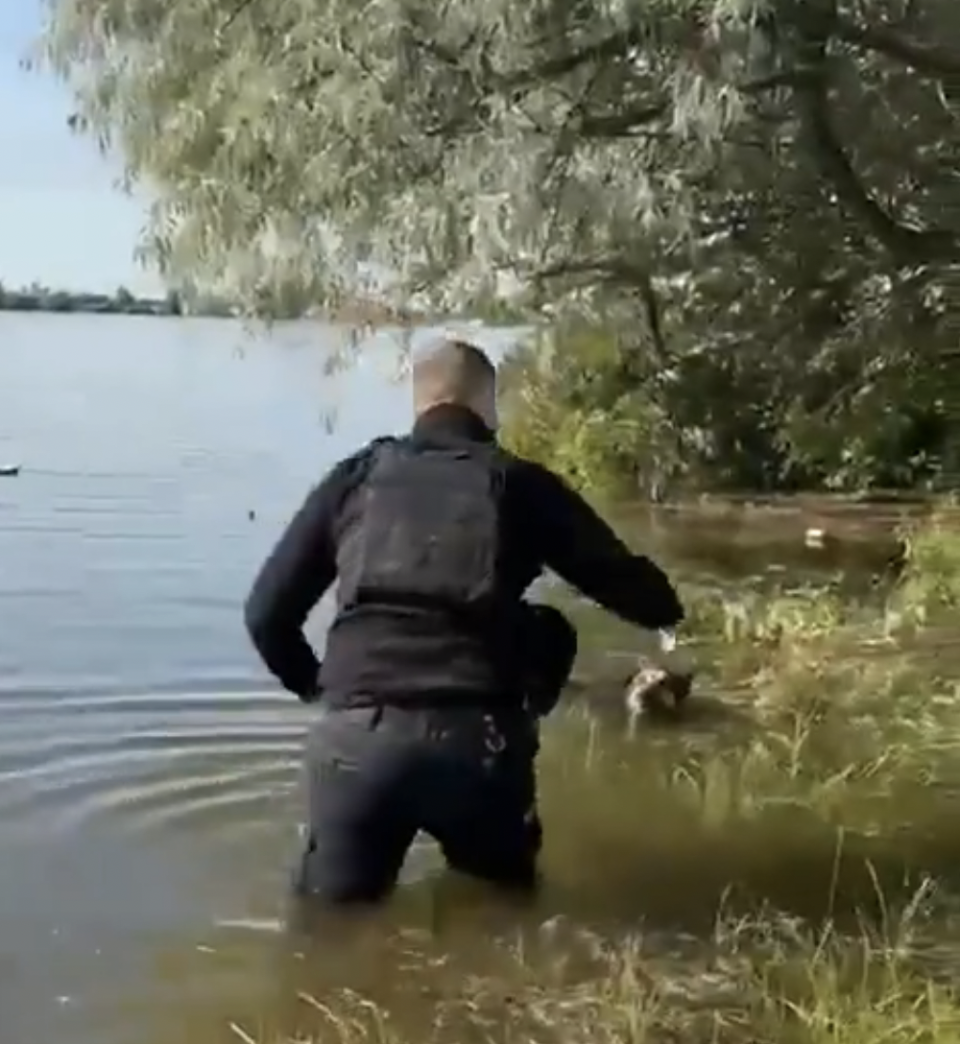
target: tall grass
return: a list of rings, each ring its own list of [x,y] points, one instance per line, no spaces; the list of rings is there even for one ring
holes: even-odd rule
[[[702,598],[691,616],[703,668],[700,689],[729,715],[724,728],[643,734],[634,742],[599,727],[589,714],[572,712],[548,732],[543,753],[544,813],[556,863],[610,882],[610,889],[636,888],[638,909],[629,931],[548,933],[538,954],[504,948],[499,970],[446,990],[416,1028],[365,998],[345,992],[301,995],[300,1004],[316,1015],[316,1042],[638,1044],[682,1041],[699,1044],[960,1044],[960,955],[952,950],[960,844],[951,834],[960,777],[960,655],[955,639],[960,612],[960,522],[947,510],[904,536],[908,559],[901,579],[885,598],[855,605],[824,589],[793,590],[776,597]],[[708,920],[666,946],[656,914],[679,921],[695,906]],[[775,856],[791,864],[790,874],[771,868]],[[248,1027],[233,1026],[235,1037],[251,1044]]]

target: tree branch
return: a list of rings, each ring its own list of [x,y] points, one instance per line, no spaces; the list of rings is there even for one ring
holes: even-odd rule
[[[887,251],[898,267],[939,262],[960,261],[960,236],[945,230],[927,230],[899,223],[877,201],[863,185],[841,143],[830,119],[830,106],[824,48],[819,65],[811,69],[795,88],[802,122],[809,136],[815,157],[822,172],[835,190],[840,201],[853,216],[860,221]]]
[[[251,6],[254,0],[238,0],[235,7],[219,26],[216,29],[215,35],[218,40],[227,32],[245,10]]]
[[[672,46],[688,47],[699,40],[702,29],[700,19],[695,16],[686,19],[665,21],[649,19],[634,21],[631,25],[574,48],[561,55],[512,69],[495,70],[487,63],[485,81],[480,87],[480,95],[521,92],[532,86],[548,81],[561,79],[590,63],[606,63],[629,57],[632,52],[646,45],[653,51]],[[463,57],[476,40],[472,37],[463,49],[454,51],[419,35],[413,42],[424,51],[450,68],[463,69]]]
[[[861,25],[841,17],[834,22],[834,35],[839,39],[854,46],[877,52],[897,60],[920,73],[955,84],[960,76],[960,49],[941,46],[912,39],[889,25]]]
[[[502,86],[508,89],[521,89],[545,79],[558,79],[570,74],[585,64],[592,62],[609,61],[627,56],[632,49],[638,47],[647,40],[650,34],[646,26],[636,24],[573,50],[566,54],[538,63],[499,74]]]
[[[613,255],[578,261],[571,259],[540,268],[534,275],[536,281],[573,276],[599,278],[608,285],[635,291],[639,296],[649,331],[654,357],[657,367],[665,367],[668,363],[668,352],[663,330],[662,311],[654,280],[647,266]]]
[[[668,357],[667,347],[663,331],[662,316],[660,301],[652,278],[648,271],[642,274],[638,289],[654,349],[659,365],[666,366]]]
[[[670,108],[670,102],[666,99],[654,102],[647,101],[643,103],[606,113],[585,114],[578,120],[573,129],[581,136],[587,138],[613,138],[629,136],[639,128],[647,126],[666,116]]]
[[[812,154],[823,175],[834,189],[841,204],[884,248],[899,268],[960,259],[960,236],[947,230],[927,230],[900,223],[881,205],[862,183],[834,128],[830,114],[828,50],[831,40],[841,38],[855,30],[859,36],[869,32],[856,26],[839,13],[836,0],[795,0],[793,10],[786,16],[800,37],[800,47],[796,56],[793,88],[802,128],[809,142]]]

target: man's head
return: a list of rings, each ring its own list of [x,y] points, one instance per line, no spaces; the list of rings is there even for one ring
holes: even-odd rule
[[[476,414],[494,431],[497,426],[496,391],[496,370],[487,355],[480,349],[466,342],[455,340],[444,340],[420,356],[414,363],[412,375],[415,413],[419,416],[436,405],[447,404],[456,405],[469,409]]]

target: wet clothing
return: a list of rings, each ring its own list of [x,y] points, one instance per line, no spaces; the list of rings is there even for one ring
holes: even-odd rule
[[[536,802],[535,758],[538,747],[537,719],[553,710],[569,677],[576,654],[576,632],[560,611],[548,606],[529,606],[522,617],[527,653],[524,665],[524,706],[490,708],[435,705],[415,708],[404,704],[322,711],[310,734],[306,779],[308,813],[306,849],[296,873],[296,892],[337,902],[376,901],[391,891],[415,835],[422,829],[438,842],[450,868],[520,892],[529,892],[537,884],[537,862],[543,835]]]
[[[416,711],[394,707],[323,711],[312,733],[307,772],[309,818],[307,844],[295,882],[297,894],[330,902],[375,902],[391,892],[415,835],[422,829],[438,842],[450,868],[510,889],[529,892],[535,887],[542,832],[536,804],[535,764],[536,740],[530,721],[519,712],[503,718],[466,707]]]
[[[390,889],[414,834],[421,828],[436,836],[452,866],[503,884],[532,885],[540,839],[535,796],[536,718],[554,709],[576,655],[576,632],[558,611],[525,605],[521,596],[546,567],[621,618],[648,629],[676,626],[684,614],[668,577],[647,558],[632,553],[581,498],[549,470],[506,453],[474,413],[446,405],[423,414],[407,439],[377,440],[336,466],[309,495],[254,583],[246,608],[246,626],[261,657],[284,686],[307,702],[320,698],[321,712],[308,748],[308,843],[299,878],[300,890],[335,900],[377,898]],[[329,631],[322,667],[302,633],[303,621],[337,579],[337,616]]]

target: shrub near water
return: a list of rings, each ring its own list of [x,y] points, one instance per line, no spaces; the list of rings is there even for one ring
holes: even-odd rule
[[[542,755],[548,866],[588,895],[604,895],[587,914],[617,914],[618,929],[582,932],[554,919],[519,953],[504,947],[496,971],[479,979],[457,979],[432,1011],[429,1039],[443,1041],[645,1042],[662,1041],[823,1044],[960,1042],[954,883],[960,848],[953,836],[953,800],[960,782],[960,695],[956,681],[960,652],[938,638],[955,625],[960,596],[960,525],[947,512],[906,536],[909,556],[904,575],[881,607],[844,603],[829,593],[810,590],[739,602],[705,595],[693,612],[708,691],[716,687],[740,717],[731,727],[647,733],[632,743],[575,711],[551,727]],[[427,1026],[413,1030],[355,995],[303,996],[317,1012],[319,1040],[424,1041]],[[623,932],[624,913],[634,905],[629,936]]]

